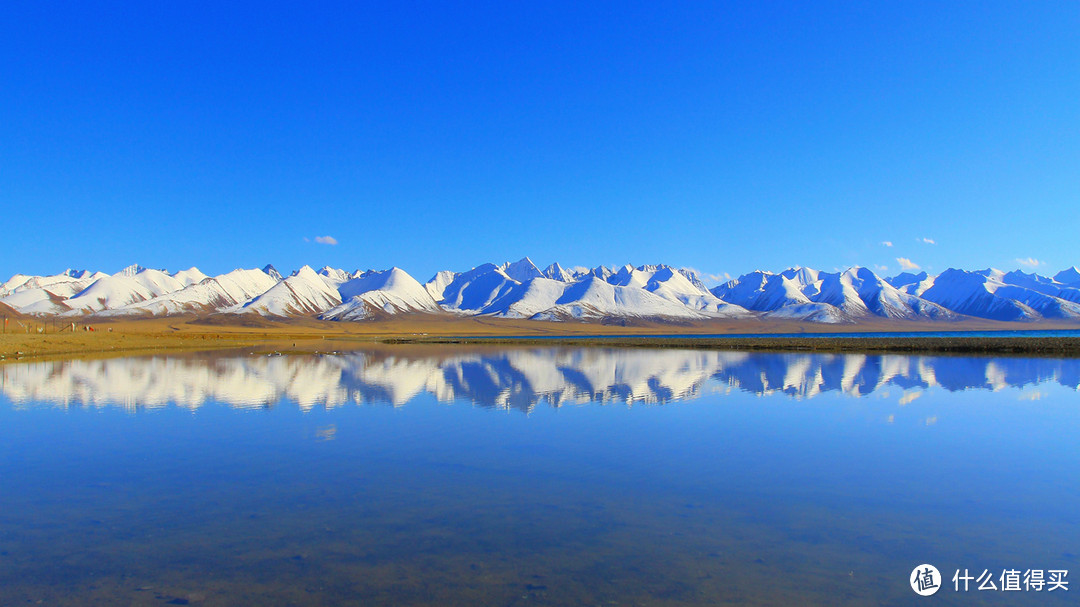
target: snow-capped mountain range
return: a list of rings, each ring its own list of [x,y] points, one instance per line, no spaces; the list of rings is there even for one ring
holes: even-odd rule
[[[65,317],[122,317],[224,314],[251,314],[275,318],[303,316],[339,321],[362,321],[407,314],[473,316],[559,321],[621,322],[647,320],[685,322],[715,319],[775,318],[827,323],[852,323],[871,318],[906,320],[958,320],[968,316],[1003,321],[1080,320],[1080,271],[1074,266],[1051,277],[1014,271],[949,269],[937,275],[904,273],[887,279],[862,266],[831,273],[798,266],[779,273],[755,271],[709,290],[693,271],[662,265],[584,268],[565,268],[556,263],[541,270],[528,257],[514,263],[485,264],[463,272],[441,271],[423,285],[400,268],[349,272],[328,267],[317,271],[306,265],[285,277],[270,265],[260,269],[239,269],[211,278],[194,267],[177,273],[131,265],[115,274],[68,270],[52,276],[15,275],[0,285],[0,307],[28,316]]]

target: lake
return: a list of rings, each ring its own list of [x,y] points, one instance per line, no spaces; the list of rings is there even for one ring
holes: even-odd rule
[[[1080,569],[1080,450],[1080,359],[794,354],[540,346],[514,348],[398,346],[327,355],[207,354],[11,363],[0,366],[0,605],[670,605],[911,604],[916,601],[961,605],[1074,604],[1077,587],[1034,583]],[[941,571],[938,594],[923,600],[911,588],[913,569],[926,562]],[[981,582],[952,581],[966,570]]]

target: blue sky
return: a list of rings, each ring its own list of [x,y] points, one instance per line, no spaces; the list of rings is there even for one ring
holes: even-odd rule
[[[113,272],[130,263],[175,270],[195,265],[211,274],[272,263],[286,272],[303,264],[359,269],[400,266],[424,281],[436,271],[531,256],[538,264],[588,265],[667,262],[718,275],[802,265],[828,270],[862,264],[896,274],[903,259],[934,272],[947,267],[1058,270],[1080,262],[1080,2],[687,3],[679,8],[652,3],[325,3],[317,7],[268,3],[26,3],[5,6],[0,25],[0,217],[4,225],[0,273],[54,273],[71,266]]]

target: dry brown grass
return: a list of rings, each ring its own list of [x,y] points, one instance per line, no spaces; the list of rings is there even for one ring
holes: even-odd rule
[[[330,322],[307,318],[245,322],[244,318],[225,316],[199,317],[180,317],[89,321],[94,331],[87,331],[81,322],[73,333],[68,322],[19,319],[9,321],[6,333],[0,334],[0,356],[7,360],[20,357],[65,356],[96,356],[146,352],[240,348],[277,349],[295,351],[321,351],[342,350],[386,339],[429,337],[433,338],[460,337],[557,336],[575,338],[628,335],[649,336],[659,335],[777,333],[851,333],[881,331],[1006,330],[1079,328],[1078,323],[1008,323],[973,319],[955,322],[901,322],[874,319],[855,325],[825,325],[792,321],[730,320],[707,321],[675,325],[645,322],[630,326],[615,326],[592,323],[527,321],[491,318],[461,318],[446,316],[416,316],[368,322]]]

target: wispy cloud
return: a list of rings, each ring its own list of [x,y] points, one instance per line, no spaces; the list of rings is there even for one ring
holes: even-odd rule
[[[695,275],[708,286],[715,286],[730,281],[733,277],[728,273],[707,273],[691,267],[682,268],[688,271]]]
[[[888,266],[882,265],[874,265],[874,269],[879,272],[887,272],[888,270]]]
[[[893,245],[892,241],[882,241],[881,244],[882,245],[886,247],[892,247]]]
[[[334,237],[330,236],[317,236],[313,239],[316,243],[328,245],[337,245],[338,241]]]
[[[936,245],[936,241],[933,239],[924,237],[920,239],[920,241],[927,244]]]
[[[898,262],[902,270],[908,271],[911,270],[919,270],[920,266],[909,259],[900,257],[902,258],[897,258],[897,262]]]
[[[707,280],[712,280],[718,282],[728,282],[732,280],[733,276],[726,272],[722,273],[716,274],[711,274],[707,275]]]
[[[1016,258],[1017,263],[1026,267],[1031,268],[1035,268],[1045,263],[1032,257],[1027,258]]]

